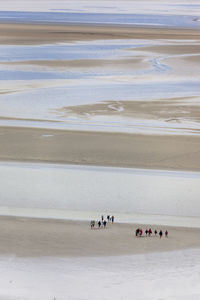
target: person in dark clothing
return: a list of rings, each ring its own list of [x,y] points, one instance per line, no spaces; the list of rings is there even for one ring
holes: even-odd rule
[[[114,216],[112,216],[111,219],[112,223],[114,223]]]
[[[136,237],[140,236],[139,235],[140,230],[138,229],[136,229]]]
[[[161,240],[163,233],[161,229],[159,233],[160,238]]]
[[[100,229],[101,225],[101,221],[98,221],[98,226]]]
[[[146,228],[145,233],[146,235],[146,237],[149,232]]]
[[[110,219],[110,215],[107,215],[107,220],[109,223]]]
[[[103,214],[101,217],[102,223],[104,219],[104,218]]]
[[[165,237],[168,237],[168,231],[166,229],[165,233]]]
[[[105,228],[107,223],[105,219],[103,222],[104,229]]]
[[[152,232],[151,228],[149,228],[149,232],[148,230],[149,236],[151,236]]]
[[[157,230],[154,231],[155,237],[157,234]]]

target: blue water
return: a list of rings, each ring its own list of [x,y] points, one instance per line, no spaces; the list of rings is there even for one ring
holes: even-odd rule
[[[52,79],[79,79],[86,78],[84,79],[91,77],[91,74],[86,72],[80,72],[82,73],[76,72],[53,72],[45,71],[41,72],[35,71],[37,72],[31,71],[27,71],[9,70],[4,70],[0,71],[0,80],[33,80]],[[94,78],[94,73],[93,76]]]
[[[198,81],[181,81],[175,82],[171,81],[165,82],[135,83],[124,84],[118,83],[114,84],[112,83],[106,84],[106,82],[100,84],[97,79],[86,82],[88,84],[73,86],[42,88],[21,93],[0,95],[0,105],[5,108],[5,105],[9,109],[10,105],[14,108],[16,104],[22,107],[25,105],[33,107],[32,106],[38,105],[38,109],[46,106],[50,108],[64,107],[70,105],[77,105],[93,103],[101,101],[106,101],[141,100],[148,100],[178,97],[195,96],[200,96],[200,86]]]
[[[104,59],[113,58],[118,56],[123,53],[119,51],[127,48],[141,47],[144,45],[140,44],[136,46],[130,44],[132,43],[122,44],[93,44],[95,43],[85,44],[78,43],[76,44],[54,45],[27,46],[5,45],[0,45],[0,61],[3,62],[17,61],[36,60],[63,60],[86,59]],[[128,53],[124,52],[123,55],[128,55]]]
[[[69,23],[98,24],[128,25],[141,26],[153,26],[185,28],[200,28],[200,22],[195,22],[195,19],[199,17],[198,15],[194,16],[169,15],[149,14],[121,14],[99,13],[78,13],[56,12],[20,12],[0,11],[0,22],[15,23]]]

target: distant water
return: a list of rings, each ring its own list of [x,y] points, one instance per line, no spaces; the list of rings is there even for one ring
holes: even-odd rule
[[[13,23],[55,23],[72,24],[77,23],[88,24],[111,25],[117,25],[140,26],[165,27],[188,28],[200,28],[200,23],[196,21],[198,20],[198,16],[170,15],[148,14],[124,14],[98,13],[80,13],[58,12],[29,12],[7,11],[0,11],[0,22]]]

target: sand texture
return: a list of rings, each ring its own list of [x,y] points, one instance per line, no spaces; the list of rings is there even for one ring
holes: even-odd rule
[[[72,41],[77,40],[88,40],[119,39],[146,39],[144,38],[153,39],[176,39],[199,40],[200,35],[198,30],[184,29],[172,29],[160,28],[156,29],[148,28],[121,27],[117,26],[97,26],[77,25],[79,26],[71,25],[59,25],[21,24],[0,24],[0,30],[1,34],[0,39],[0,44],[17,44],[21,45],[26,44],[44,44],[51,43]]]
[[[0,160],[63,163],[70,164],[93,165],[143,168],[181,170],[189,170],[200,171],[200,147],[199,138],[195,136],[162,136],[125,134],[70,131],[60,130],[2,127],[0,127]]]
[[[130,224],[113,224],[109,223],[106,229],[97,229],[91,230],[88,222],[55,220],[7,217],[0,217],[0,224],[1,228],[0,235],[1,242],[0,247],[0,254],[11,254],[19,256],[63,256],[99,256],[122,255],[145,253],[151,252],[168,251],[190,248],[200,247],[200,229],[181,228],[175,227],[153,226],[152,229],[157,228],[165,231],[167,227],[170,237],[161,239],[157,236],[136,238],[135,231],[138,225]],[[149,226],[143,225],[142,228],[145,229]]]

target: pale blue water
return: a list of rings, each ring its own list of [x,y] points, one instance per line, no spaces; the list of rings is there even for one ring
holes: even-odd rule
[[[101,101],[107,101],[114,100],[119,101],[136,99],[137,100],[144,100],[161,99],[164,97],[177,97],[196,96],[200,95],[200,85],[198,81],[188,81],[176,82],[170,81],[164,82],[142,83],[111,83],[107,84],[106,81],[102,82],[98,82],[98,79],[90,80],[88,83],[82,84],[72,86],[58,87],[40,88],[29,91],[25,91],[22,93],[0,95],[0,104],[3,112],[6,108],[7,113],[9,113],[11,104],[13,109],[17,109],[20,104],[24,114],[30,105],[30,113],[33,113],[34,108],[38,107],[37,115],[39,115],[45,107],[47,115],[49,109],[64,107],[70,105],[77,105],[95,103]]]
[[[199,22],[195,22],[195,19],[198,18],[198,14],[193,16],[170,15],[148,14],[121,14],[99,13],[78,13],[56,12],[20,12],[0,11],[0,22],[27,23],[72,23],[95,24],[102,24],[125,25],[136,26],[140,25],[145,26],[174,27],[185,28],[200,28]]]
[[[130,54],[122,50],[133,48],[137,48],[145,46],[144,44],[140,43],[134,45],[131,43],[124,44],[124,43],[121,44],[117,42],[112,44],[106,43],[93,43],[95,42],[87,43],[83,43],[77,42],[77,44],[65,44],[59,45],[55,44],[51,45],[29,46],[23,45],[0,45],[0,61],[5,62],[17,61],[38,60],[64,60],[87,59],[104,59],[115,58],[119,56],[126,56]]]

